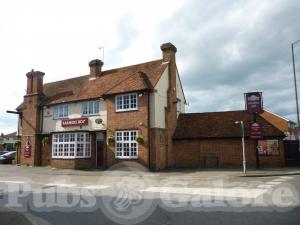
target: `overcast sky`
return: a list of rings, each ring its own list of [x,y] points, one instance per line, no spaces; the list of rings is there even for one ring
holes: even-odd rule
[[[0,2],[0,61],[1,77],[0,132],[7,133],[16,130],[16,115],[5,114],[6,109],[13,110],[22,102],[26,86],[26,73],[32,69],[45,72],[44,83],[87,74],[89,70],[88,63],[91,59],[98,58],[102,59],[102,52],[98,48],[105,45],[104,70],[143,62],[161,58],[160,44],[171,41],[177,48],[177,64],[188,103],[187,112],[200,112],[244,109],[243,93],[258,90],[263,92],[265,108],[295,121],[296,116],[291,53],[291,43],[300,39],[300,0],[184,0],[118,1],[114,0],[104,1],[99,0],[69,1],[11,0]],[[297,72],[300,80],[300,42],[295,48],[295,52]]]

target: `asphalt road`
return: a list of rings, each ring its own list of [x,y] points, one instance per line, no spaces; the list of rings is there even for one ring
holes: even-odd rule
[[[94,172],[78,172],[28,168],[0,167],[0,206],[12,208],[28,218],[33,224],[50,225],[108,225],[112,224],[179,225],[193,224],[208,225],[244,225],[263,224],[282,225],[299,224],[300,218],[300,176],[295,175],[258,177],[240,177],[236,171],[199,171],[160,173],[151,173],[143,171],[118,171]],[[11,225],[2,219],[8,214],[0,211],[0,224]]]

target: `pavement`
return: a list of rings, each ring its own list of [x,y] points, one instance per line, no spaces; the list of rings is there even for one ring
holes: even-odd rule
[[[298,224],[300,217],[300,168],[276,168],[255,170],[250,168],[245,175],[240,169],[204,169],[166,170],[158,172],[150,172],[144,169],[127,166],[126,168],[114,168],[104,171],[91,171],[60,169],[48,167],[29,167],[10,165],[0,165],[0,224],[11,225],[17,224],[62,225],[140,224],[150,225],[183,224],[231,224],[235,225],[250,224]]]

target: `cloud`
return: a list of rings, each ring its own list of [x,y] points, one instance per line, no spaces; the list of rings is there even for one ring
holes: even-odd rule
[[[260,1],[256,0],[240,1],[210,1],[190,1],[171,18],[161,24],[159,30],[164,33],[166,39],[173,40],[179,50],[177,57],[181,76],[190,104],[189,111],[210,111],[230,109],[244,109],[243,92],[258,90],[264,92],[265,106],[271,110],[281,115],[286,116],[292,115],[295,110],[291,57],[291,43],[300,38],[300,24],[296,22],[300,20],[300,3],[292,0]],[[296,52],[299,64],[297,71],[300,76],[300,45]]]

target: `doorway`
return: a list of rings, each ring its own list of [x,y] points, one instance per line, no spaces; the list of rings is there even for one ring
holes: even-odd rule
[[[104,153],[103,155],[104,151],[103,152],[104,148],[104,137],[103,133],[97,133],[96,136],[96,167],[99,168],[103,167],[104,161]]]

